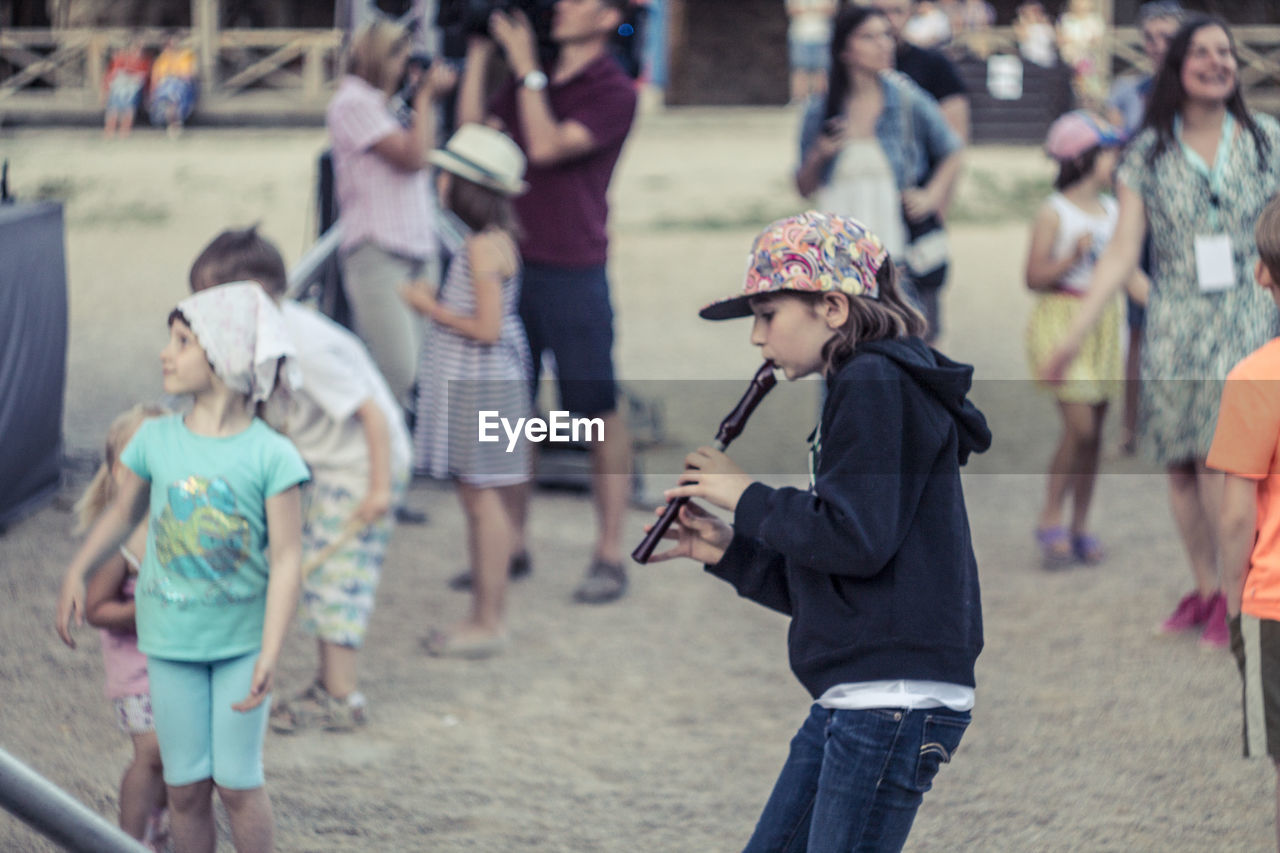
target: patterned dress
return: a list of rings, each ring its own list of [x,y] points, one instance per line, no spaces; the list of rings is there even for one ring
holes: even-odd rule
[[[1225,157],[1215,225],[1208,179],[1191,165],[1176,139],[1152,165],[1148,160],[1157,140],[1155,129],[1145,129],[1130,143],[1118,173],[1119,180],[1143,198],[1152,248],[1152,280],[1141,360],[1142,391],[1139,409],[1139,438],[1157,463],[1168,465],[1206,458],[1212,442],[1223,380],[1235,364],[1280,332],[1280,316],[1269,295],[1253,282],[1253,270],[1258,257],[1253,234],[1257,217],[1280,185],[1280,125],[1266,114],[1253,116],[1271,149],[1261,164],[1252,134],[1239,123],[1230,147],[1217,153],[1218,160]],[[1204,293],[1199,289],[1195,253],[1195,236],[1224,232],[1230,237],[1236,284],[1225,291]]]
[[[423,350],[418,372],[419,387],[414,434],[415,471],[435,477],[454,477],[473,485],[490,488],[527,482],[531,473],[531,455],[527,440],[520,439],[508,452],[508,437],[501,427],[496,428],[497,442],[479,441],[479,412],[496,411],[514,427],[517,419],[531,416],[531,359],[525,332],[518,315],[520,273],[502,282],[502,329],[497,343],[480,343],[440,324],[434,324]],[[471,315],[475,310],[475,297],[466,247],[453,256],[439,299],[442,306],[458,314]]]

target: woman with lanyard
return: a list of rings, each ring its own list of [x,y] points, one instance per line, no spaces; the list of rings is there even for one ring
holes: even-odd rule
[[[815,207],[823,211],[854,217],[870,226],[899,265],[908,258],[909,224],[926,221],[940,212],[959,173],[962,142],[948,126],[936,102],[906,76],[892,71],[895,47],[888,18],[876,8],[853,6],[840,11],[834,22],[827,96],[811,98],[802,122],[800,145],[800,165],[795,174],[796,189],[804,196],[816,195]],[[920,305],[928,323],[925,341],[932,342],[939,332],[939,297],[937,287],[920,287],[905,278],[904,287]],[[934,234],[935,245],[944,239],[940,227]]]
[[[1130,142],[1118,173],[1119,216],[1114,236],[1098,262],[1076,320],[1045,369],[1046,379],[1058,379],[1105,306],[1136,268],[1146,233],[1151,232],[1152,283],[1142,355],[1139,442],[1167,469],[1173,515],[1191,564],[1196,589],[1184,597],[1160,629],[1168,633],[1201,629],[1203,645],[1227,646],[1226,610],[1217,573],[1216,528],[1223,476],[1204,467],[1214,431],[1223,378],[1239,360],[1280,332],[1280,317],[1266,292],[1251,285],[1257,254],[1252,237],[1255,220],[1280,183],[1280,126],[1268,116],[1249,113],[1241,94],[1235,45],[1226,24],[1218,18],[1197,17],[1186,22],[1174,36],[1151,91],[1143,130]]]

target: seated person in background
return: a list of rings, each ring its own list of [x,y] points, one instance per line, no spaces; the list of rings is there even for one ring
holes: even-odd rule
[[[1098,11],[1096,0],[1070,0],[1067,9],[1060,15],[1057,26],[1059,51],[1065,63],[1072,68],[1072,84],[1077,106],[1093,109],[1099,109],[1106,94],[1104,70],[1104,41],[1106,37],[1106,23]]]
[[[989,31],[997,18],[994,7],[985,0],[964,0],[957,10],[959,21],[958,29],[953,18],[953,35],[957,38],[963,37],[962,45],[972,54],[985,60],[993,51],[994,45]]]
[[[825,91],[826,75],[829,65],[829,45],[831,37],[831,21],[836,11],[837,3],[833,0],[786,0],[786,11],[789,19],[788,32],[788,45],[791,70],[791,99],[793,103],[801,103],[809,97]]]
[[[124,48],[113,54],[103,81],[103,89],[106,105],[104,124],[104,135],[108,138],[114,137],[118,128],[121,136],[129,136],[150,69],[150,62],[140,38],[134,36]]]
[[[1043,5],[1035,0],[1019,5],[1014,24],[1014,28],[1021,56],[1025,60],[1041,67],[1052,68],[1057,64],[1056,33]]]
[[[154,126],[165,126],[171,136],[176,136],[193,109],[196,93],[196,59],[194,51],[181,43],[177,34],[169,36],[163,49],[154,62],[151,72],[151,98],[149,107],[151,121]]]
[[[935,48],[946,44],[951,38],[951,22],[946,12],[928,0],[923,0],[916,5],[912,15],[903,28],[903,36],[908,42],[923,48]]]

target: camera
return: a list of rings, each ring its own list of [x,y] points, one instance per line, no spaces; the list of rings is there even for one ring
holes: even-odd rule
[[[551,32],[556,0],[440,0],[436,20],[442,34],[443,52],[447,58],[460,59],[465,55],[467,38],[472,35],[488,36],[489,18],[496,11],[511,12],[522,11],[530,21],[538,43],[540,57],[545,66],[553,63],[557,50]],[[634,3],[629,3],[624,21],[613,35],[611,42],[611,52],[631,77],[637,78],[642,70],[644,24],[647,16],[648,8]]]
[[[551,30],[552,16],[556,0],[441,0],[437,15],[437,25],[443,30],[456,32],[463,36],[478,35],[488,35],[489,18],[496,11],[508,12],[521,11],[529,18],[540,45],[551,44]]]
[[[430,53],[423,51],[415,51],[407,58],[404,74],[397,88],[397,96],[406,103],[411,103],[425,79],[425,72],[432,64],[433,58]]]
[[[427,69],[431,66],[433,59],[432,54],[425,52],[413,52],[407,59],[404,73],[390,102],[392,111],[403,126],[408,127],[412,125],[414,109],[412,105],[419,89],[425,82]]]

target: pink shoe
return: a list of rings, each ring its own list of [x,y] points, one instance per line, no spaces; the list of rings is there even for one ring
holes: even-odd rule
[[[1225,598],[1221,593],[1215,593],[1210,600],[1205,627],[1199,640],[1201,646],[1207,648],[1227,648],[1230,641]]]
[[[1178,633],[1188,631],[1203,626],[1208,617],[1213,598],[1202,599],[1197,591],[1193,591],[1182,598],[1172,614],[1160,626],[1160,633]]]

